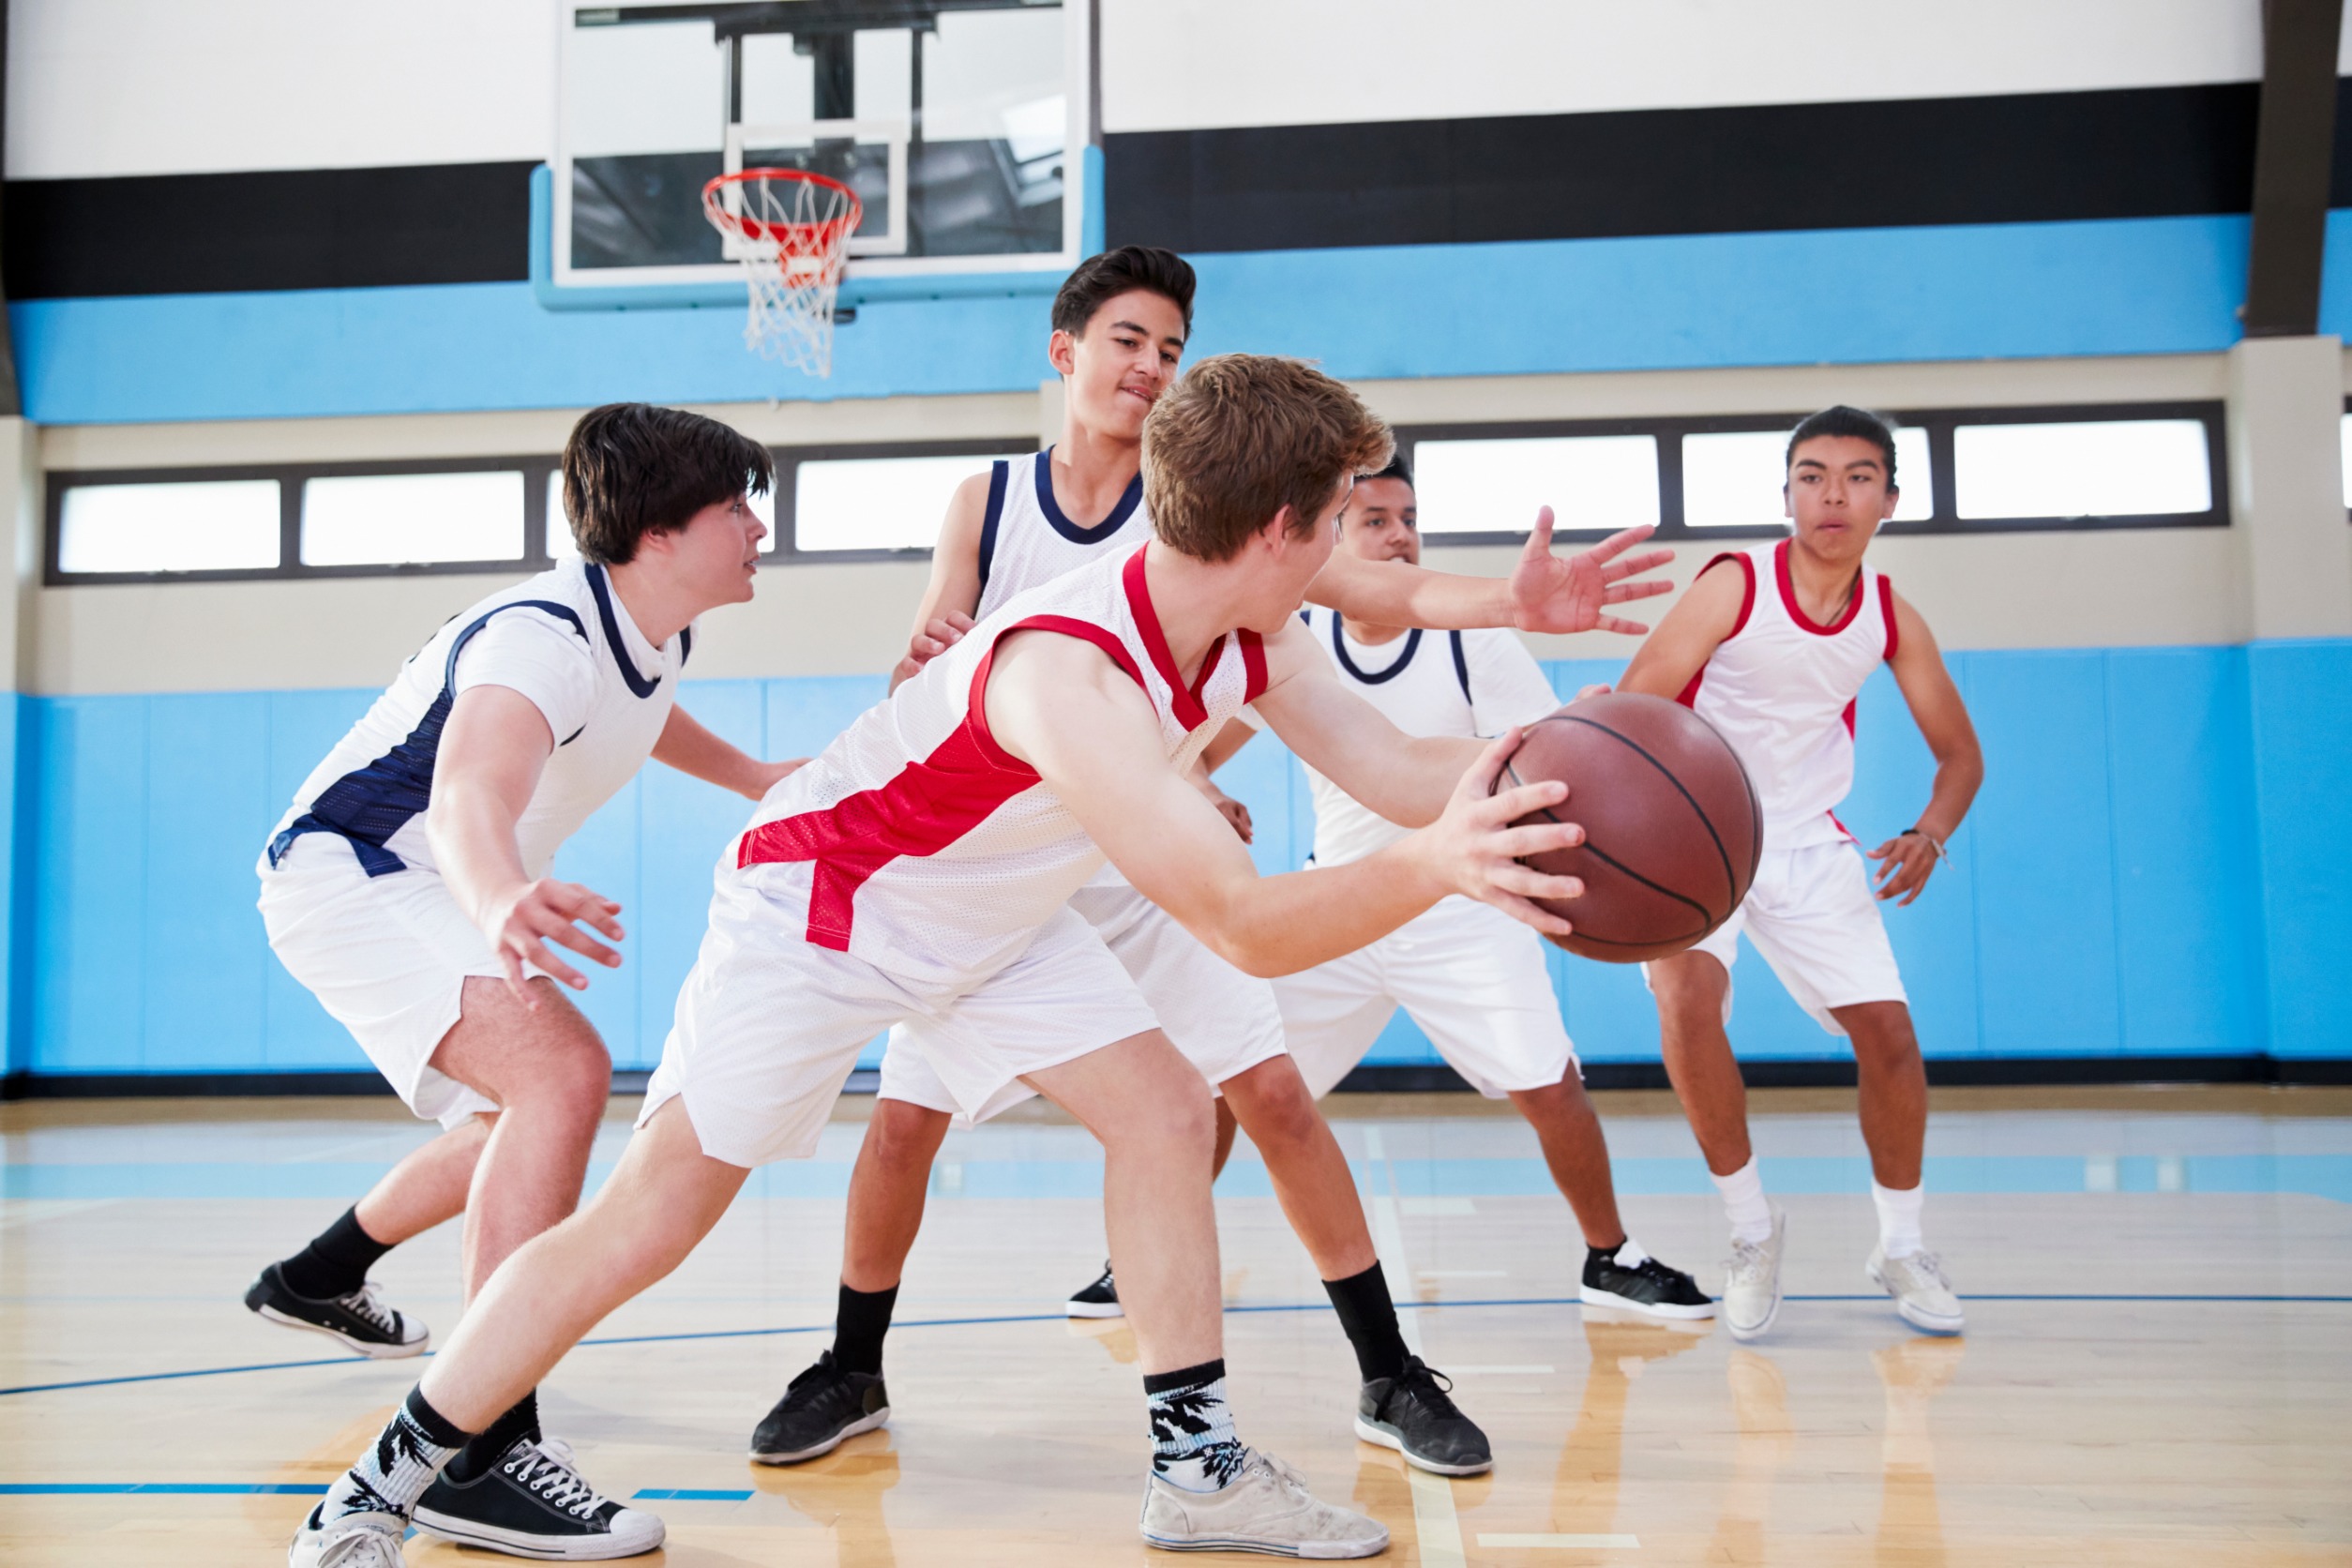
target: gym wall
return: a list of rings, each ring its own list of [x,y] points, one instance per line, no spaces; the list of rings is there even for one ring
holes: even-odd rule
[[[1480,7],[1477,24],[1380,0],[1277,6],[1106,0],[1101,8],[1103,237],[1184,248],[1202,271],[1196,354],[1244,348],[1314,356],[1402,424],[1791,412],[1828,403],[1981,408],[2216,400],[2229,406],[2230,526],[1887,538],[1873,556],[1937,629],[1984,734],[1991,780],[1928,898],[1890,918],[1930,1055],[1950,1061],[2173,1057],[2183,1073],[2329,1072],[2346,1060],[2352,927],[2320,881],[2352,846],[2334,808],[2352,790],[2352,571],[2333,440],[2349,378],[2342,353],[2239,345],[2260,6],[2167,0],[2162,27],[2129,0],[1914,6],[1524,3]],[[40,586],[39,482],[47,471],[552,452],[580,409],[615,397],[686,402],[776,445],[1048,436],[1057,425],[1042,295],[865,304],[826,384],[790,381],[744,353],[733,309],[547,311],[532,285],[553,114],[552,7],[532,0],[351,8],[12,0],[1,261],[28,428],[0,450],[20,543],[14,646],[7,1068],[20,1089],[135,1074],[249,1074],[357,1068],[356,1049],[269,958],[252,908],[251,861],[295,783],[418,642],[498,579],[417,575],[340,580]],[[684,700],[723,733],[775,756],[814,749],[880,691],[922,583],[919,564],[778,566],[752,607],[711,617]],[[588,1005],[623,1066],[650,1065],[701,925],[712,858],[744,817],[743,803],[655,768],[601,814],[558,866],[630,908],[630,968],[598,981]],[[1869,844],[1907,825],[1926,792],[1924,750],[1883,677],[1864,694],[1853,827]],[[1560,957],[1563,1007],[1588,1062],[1655,1061],[1655,1023],[1633,974]],[[1268,870],[1295,866],[1309,831],[1297,767],[1262,740],[1232,765]],[[1835,1045],[1745,964],[1736,1036],[1756,1057],[1832,1059]],[[1563,692],[1613,672],[1624,645],[1595,637],[1539,642]],[[2324,333],[2352,325],[2352,210],[2333,214]],[[1432,564],[1499,573],[1509,550],[1440,550]],[[1379,1059],[1426,1061],[1426,1043],[1400,1025]],[[125,213],[168,228],[173,244],[135,244]],[[2352,157],[2338,156],[2335,206],[2352,209]]]

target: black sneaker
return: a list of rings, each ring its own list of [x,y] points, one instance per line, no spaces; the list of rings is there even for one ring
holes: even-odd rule
[[[775,1465],[796,1464],[830,1453],[847,1438],[886,1425],[891,1411],[883,1380],[880,1376],[842,1369],[829,1349],[809,1367],[792,1380],[787,1392],[756,1428],[748,1456],[757,1463]]]
[[[1679,1319],[1706,1319],[1715,1317],[1716,1304],[1696,1283],[1692,1276],[1643,1253],[1637,1244],[1629,1241],[1612,1254],[1588,1249],[1578,1297],[1584,1304],[1622,1308],[1651,1317]],[[1630,1253],[1636,1259],[1630,1263],[1624,1260]]]
[[[1097,1279],[1068,1298],[1065,1306],[1067,1317],[1082,1319],[1115,1319],[1124,1316],[1119,1300],[1110,1265],[1107,1260],[1102,1274]]]
[[[1375,1380],[1363,1385],[1354,1429],[1359,1439],[1399,1451],[1410,1465],[1440,1475],[1479,1474],[1492,1468],[1491,1449],[1485,1435],[1450,1399],[1451,1380],[1428,1367],[1418,1356],[1408,1356],[1403,1373],[1394,1379]]]
[[[266,1320],[326,1335],[359,1355],[373,1359],[399,1359],[418,1355],[428,1348],[429,1331],[424,1324],[383,1304],[371,1281],[351,1294],[322,1301],[302,1297],[286,1286],[279,1263],[267,1266],[244,1297],[245,1306]]]
[[[445,1470],[423,1494],[412,1515],[416,1528],[453,1542],[537,1560],[585,1560],[628,1557],[650,1551],[662,1545],[666,1531],[661,1518],[603,1498],[580,1475],[572,1450],[560,1440],[518,1439],[493,1469],[465,1483],[453,1482]]]

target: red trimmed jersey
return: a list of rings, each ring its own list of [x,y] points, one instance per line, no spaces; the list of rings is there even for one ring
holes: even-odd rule
[[[733,850],[737,869],[806,926],[807,940],[930,986],[986,978],[1018,957],[1035,930],[1104,865],[1104,856],[1061,800],[989,735],[984,701],[995,647],[1009,633],[1042,629],[1093,642],[1146,695],[1158,717],[1169,765],[1186,769],[1226,721],[1264,690],[1266,664],[1260,639],[1244,629],[1218,641],[1190,684],[1182,679],[1147,592],[1143,549],[1099,561],[1014,597],[841,734],[817,758],[771,790]]]
[[[1885,576],[1864,569],[1852,599],[1834,624],[1812,622],[1798,603],[1788,568],[1788,539],[1709,562],[1735,562],[1747,587],[1736,626],[1683,691],[1681,700],[1717,728],[1739,754],[1760,800],[1767,850],[1778,852],[1850,837],[1832,813],[1852,787],[1856,699],[1870,672],[1897,651],[1892,596]]]

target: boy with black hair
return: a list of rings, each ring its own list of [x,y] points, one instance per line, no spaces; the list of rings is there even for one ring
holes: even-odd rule
[[[1162,1028],[1218,1094],[1217,1164],[1229,1150],[1236,1122],[1250,1132],[1290,1223],[1312,1257],[1355,1354],[1361,1383],[1354,1425],[1360,1437],[1399,1450],[1412,1465],[1441,1474],[1475,1473],[1492,1465],[1488,1440],[1453,1402],[1442,1377],[1408,1350],[1349,1165],[1285,1048],[1281,1015],[1267,982],[1240,972],[1108,867],[1070,900],[1141,989]],[[1087,260],[1067,279],[1054,303],[1048,359],[1064,378],[1063,434],[1052,448],[967,479],[949,507],[900,682],[1011,597],[1140,544],[1156,524],[1143,503],[1142,432],[1147,415],[1174,382],[1192,318],[1193,271],[1178,255],[1150,247],[1124,247]],[[808,1461],[890,1418],[882,1356],[902,1270],[922,1223],[931,1164],[960,1106],[902,1027],[893,1033],[850,1190],[835,1344],[793,1380],[752,1436],[751,1457],[772,1465]],[[1307,595],[1364,617],[1414,626],[1540,625],[1568,612],[1553,602],[1569,568],[1549,554],[1545,520],[1512,581],[1452,577],[1334,554]],[[1121,1312],[1114,1273],[1105,1273],[1069,1299],[1072,1316],[1113,1316]],[[1193,782],[1240,825],[1246,819],[1195,768]],[[1639,570],[1665,558],[1655,552],[1630,564]]]
[[[320,1333],[371,1358],[417,1355],[427,1345],[425,1326],[379,1302],[367,1270],[396,1244],[462,1212],[464,1289],[469,1301],[510,1252],[574,1210],[611,1082],[611,1059],[593,1028],[555,988],[588,984],[549,943],[613,968],[621,937],[618,904],[546,874],[558,847],[652,758],[755,800],[799,764],[747,757],[674,705],[700,614],[750,597],[763,528],[746,499],[773,477],[766,449],[716,421],[677,410],[615,403],[582,415],[564,452],[565,504],[583,556],[483,599],[445,625],[303,784],[260,858],[261,912],[280,961],[352,1034],[413,1111],[449,1129],[407,1158],[302,1253],[264,1269],[246,1304],[266,1319]],[[454,1462],[415,1511],[419,1526],[457,1541],[531,1557],[597,1558],[644,1551],[661,1539],[659,1520],[599,1498],[579,1475],[566,1444],[541,1437],[534,1392],[526,1390]]]
[[[1232,354],[1205,363],[1153,407],[1144,443],[1153,541],[1057,578],[996,611],[770,793],[716,869],[711,924],[629,1147],[594,1201],[507,1259],[385,1430],[335,1485],[293,1544],[292,1568],[399,1568],[402,1529],[435,1472],[611,1310],[671,1273],[717,1223],[755,1165],[810,1153],[865,1041],[901,1020],[962,1111],[982,1113],[1020,1088],[1046,1093],[1105,1145],[1105,1213],[1142,1365],[1153,1453],[1139,1529],[1152,1545],[1330,1559],[1372,1556],[1389,1540],[1378,1522],[1314,1498],[1297,1470],[1242,1443],[1225,1395],[1208,1085],[1161,1032],[1131,976],[1067,902],[1109,856],[1146,896],[1233,966],[1261,976],[1291,972],[1364,944],[1455,891],[1492,902],[1545,931],[1568,927],[1530,900],[1576,897],[1582,884],[1532,871],[1522,858],[1582,841],[1574,823],[1510,824],[1566,799],[1558,782],[1494,790],[1516,732],[1496,743],[1407,738],[1334,683],[1294,615],[1325,559],[1353,477],[1389,460],[1388,430],[1344,386],[1294,361]],[[1352,866],[1265,879],[1187,776],[1203,745],[1251,701],[1289,746],[1391,817],[1425,829]],[[1629,578],[1634,532],[1565,563],[1560,618],[1584,628],[1608,623],[1606,607],[1656,591]]]
[[[1881,1239],[1864,1267],[1915,1329],[1948,1335],[1964,1328],[1964,1308],[1922,1237],[1922,1168],[1928,1100],[1923,1063],[1877,901],[1911,902],[1923,889],[1983,780],[1983,757],[1967,711],[1923,618],[1863,561],[1870,540],[1898,505],[1893,432],[1877,416],[1842,404],[1807,416],[1789,436],[1784,490],[1790,537],[1711,561],[1632,660],[1621,688],[1681,700],[1715,725],[1739,753],[1757,792],[1765,823],[1761,863],[1746,900],[1722,927],[1689,951],[1645,966],[1660,1011],[1663,1058],[1726,1207],[1734,1242],[1721,1312],[1734,1337],[1752,1340],[1771,1329],[1780,1306],[1785,1215],[1766,1199],[1747,1132],[1744,1087],[1727,1038],[1733,965],[1742,930],[1797,1002],[1829,1032],[1850,1039],[1858,1067],[1861,1125],[1870,1152]],[[1937,765],[1930,799],[1913,825],[1867,853],[1880,864],[1876,895],[1853,837],[1834,813],[1851,785],[1856,696],[1879,664],[1889,667]]]

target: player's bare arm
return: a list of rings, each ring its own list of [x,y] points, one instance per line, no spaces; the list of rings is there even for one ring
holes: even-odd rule
[[[1705,569],[1636,653],[1617,688],[1675,700],[1736,626],[1746,582],[1738,562],[1720,561]]]
[[[1878,862],[1877,897],[1907,906],[1923,889],[1950,837],[1963,819],[1983,779],[1983,755],[1966,707],[1928,626],[1916,609],[1890,589],[1895,620],[1896,651],[1889,666],[1937,766],[1929,802],[1912,828],[1868,852]]]
[[[673,707],[651,754],[655,759],[678,771],[757,801],[762,798],[770,787],[806,763],[807,758],[770,761],[754,758],[710,731],[681,708]]]
[[[931,575],[914,619],[907,653],[893,669],[889,688],[895,689],[971,629],[982,590],[979,565],[979,548],[991,475],[985,470],[962,480],[952,497],[934,549]]]
[[[1672,562],[1672,550],[1661,549],[1626,554],[1654,530],[1646,525],[1620,532],[1583,551],[1562,558],[1550,550],[1553,511],[1544,507],[1511,577],[1498,580],[1442,573],[1397,563],[1374,563],[1337,551],[1307,589],[1307,598],[1370,625],[1454,630],[1509,626],[1534,633],[1565,634],[1598,629],[1636,636],[1649,631],[1647,625],[1607,613],[1606,607],[1671,592],[1670,582],[1642,576]]]
[[[1157,720],[1132,681],[1090,645],[1049,634],[1025,634],[1001,641],[985,705],[990,731],[1000,746],[1035,769],[1131,882],[1208,945],[1245,972],[1265,976],[1294,972],[1362,946],[1456,891],[1496,904],[1543,929],[1565,929],[1566,924],[1527,901],[1530,897],[1570,897],[1581,890],[1576,880],[1543,876],[1519,864],[1519,857],[1575,841],[1579,831],[1560,824],[1513,829],[1514,819],[1565,797],[1564,786],[1546,783],[1487,794],[1511,746],[1500,742],[1477,759],[1437,823],[1377,855],[1343,867],[1260,878],[1226,821],[1166,760]]]
[[[526,876],[515,830],[554,747],[554,738],[539,707],[512,688],[485,685],[459,694],[442,736],[427,816],[427,833],[441,872],[457,900],[487,937],[505,969],[508,986],[527,1008],[538,1003],[523,981],[526,961],[575,990],[586,988],[587,978],[544,946],[550,940],[609,968],[620,965],[621,956],[575,924],[581,921],[616,942],[625,934],[616,918],[621,906],[579,884]]]

